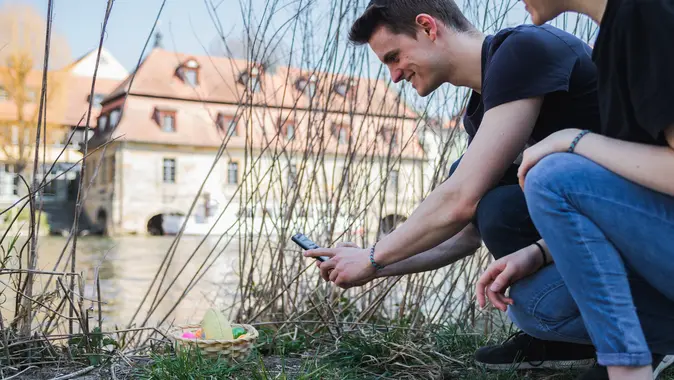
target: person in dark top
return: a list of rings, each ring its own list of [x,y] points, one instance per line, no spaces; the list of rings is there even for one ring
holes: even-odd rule
[[[472,89],[464,120],[465,129],[470,136],[470,144],[462,158],[453,165],[448,179],[434,190],[403,224],[372,247],[363,250],[348,243],[338,248],[309,251],[307,256],[326,255],[332,259],[318,264],[323,278],[345,288],[364,284],[374,278],[433,270],[452,263],[475,252],[482,241],[496,259],[535,244],[545,246],[528,213],[523,191],[518,184],[517,172],[521,154],[525,148],[560,130],[576,125],[599,133],[600,123],[596,89],[596,71],[589,46],[574,36],[554,27],[527,25],[502,30],[494,35],[485,36],[466,19],[452,0],[373,0],[351,28],[350,41],[368,45],[389,69],[393,82],[408,81],[421,96],[426,96],[445,83]],[[485,347],[476,352],[475,358],[478,363],[490,369],[580,367],[594,365],[595,349],[590,343],[561,342],[556,336],[537,338],[521,333],[499,346]],[[556,309],[571,314],[578,313],[570,293],[566,292],[556,300]]]
[[[590,340],[596,346],[598,361],[602,366],[587,374],[586,379],[652,379],[674,360],[669,354],[674,353],[674,219],[674,51],[668,47],[674,34],[674,1],[668,0],[524,0],[535,24],[541,24],[566,11],[585,13],[601,26],[592,57],[598,68],[598,88],[601,128],[593,133],[575,126],[554,133],[526,150],[518,173],[532,218],[548,246],[546,252],[520,251],[492,263],[478,283],[480,303],[485,304],[485,291],[490,302],[502,308],[507,304],[521,302],[512,294],[556,281],[571,294],[579,310],[576,316],[550,317],[529,308],[529,315],[516,316],[546,322],[522,328],[532,335],[554,331],[569,341],[581,342]],[[528,298],[525,302],[549,302],[541,299]],[[513,283],[509,298],[503,293]],[[556,267],[556,276],[549,273],[550,267]],[[553,260],[555,264],[538,269]]]

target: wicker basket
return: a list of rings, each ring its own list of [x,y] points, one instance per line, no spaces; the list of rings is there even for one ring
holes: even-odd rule
[[[232,324],[232,328],[241,327],[246,330],[246,336],[231,340],[195,339],[182,338],[183,332],[190,332],[194,333],[202,327],[199,325],[186,325],[178,326],[169,331],[169,335],[174,342],[176,351],[181,349],[188,350],[191,348],[198,347],[202,354],[207,357],[214,358],[219,358],[227,361],[230,363],[241,361],[247,358],[258,339],[259,333],[253,326],[245,324]]]

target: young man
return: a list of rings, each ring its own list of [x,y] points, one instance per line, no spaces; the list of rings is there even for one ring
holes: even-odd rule
[[[589,47],[576,37],[550,26],[523,26],[504,30],[492,36],[484,36],[467,20],[452,0],[372,0],[364,13],[352,26],[350,40],[362,44],[367,43],[390,71],[393,81],[408,80],[421,96],[426,96],[445,82],[473,89],[464,118],[465,129],[470,136],[469,148],[460,161],[455,164],[450,178],[432,192],[404,224],[370,249],[347,247],[309,251],[306,256],[329,255],[332,259],[320,265],[322,276],[343,287],[359,285],[377,276],[400,274],[434,269],[446,265],[474,252],[481,239],[496,258],[503,257],[541,239],[529,217],[524,197],[516,177],[518,157],[525,147],[570,126],[597,131],[599,123],[596,89],[596,74]],[[511,368],[515,362],[521,362],[520,368],[538,368],[587,365],[593,362],[594,350],[593,346],[536,339],[524,333],[500,346],[483,348],[476,353],[476,360],[490,368]],[[568,292],[559,302],[577,311]]]
[[[598,134],[572,129],[559,131],[527,150],[520,172],[532,217],[549,245],[548,259],[554,259],[556,275],[572,295],[579,309],[578,313],[565,321],[564,334],[592,341],[597,348],[599,363],[608,367],[598,367],[588,379],[651,379],[672,361],[662,360],[663,354],[674,354],[674,291],[670,282],[674,274],[674,247],[670,237],[674,235],[674,109],[671,102],[674,89],[674,52],[660,47],[667,37],[674,35],[674,3],[670,0],[525,0],[535,23],[540,24],[568,11],[586,14],[601,26],[593,56],[598,68],[598,84],[602,127]],[[512,290],[550,281],[549,266],[537,272],[543,257],[522,251],[493,263],[480,281],[493,302],[500,305],[505,299],[502,294],[510,284],[525,276],[526,280],[516,282]],[[537,335],[543,327],[549,333],[550,327],[532,324],[522,328]],[[533,311],[529,317],[540,319]],[[508,273],[502,279],[498,272]]]

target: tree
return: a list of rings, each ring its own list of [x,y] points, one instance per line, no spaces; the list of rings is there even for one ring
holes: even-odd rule
[[[0,10],[0,47],[4,45],[0,50],[0,108],[4,112],[0,112],[0,159],[12,164],[16,173],[21,174],[33,159],[39,114],[40,97],[43,87],[42,81],[46,31],[46,20],[33,6],[6,4]],[[68,129],[62,122],[67,104],[64,82],[67,78],[67,63],[70,57],[68,45],[65,39],[51,32],[49,66],[61,69],[49,70],[46,83],[46,123],[42,123],[47,145],[62,140]]]

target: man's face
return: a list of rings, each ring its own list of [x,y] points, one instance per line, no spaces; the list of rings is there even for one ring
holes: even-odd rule
[[[532,22],[536,25],[541,25],[553,19],[563,12],[562,6],[563,0],[522,0],[525,4],[525,8],[532,18]]]
[[[408,80],[421,97],[426,96],[442,85],[443,81],[437,62],[437,45],[431,40],[427,34],[421,32],[417,33],[417,40],[405,34],[393,34],[387,27],[379,26],[372,35],[369,41],[369,45],[378,57],[389,69],[393,82],[397,83],[401,80]]]

